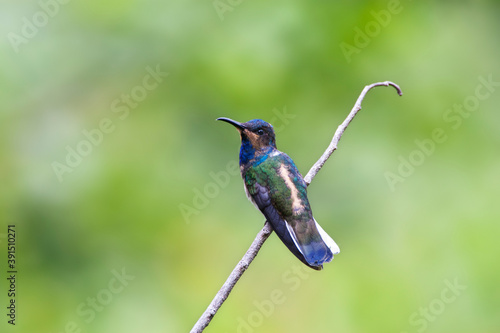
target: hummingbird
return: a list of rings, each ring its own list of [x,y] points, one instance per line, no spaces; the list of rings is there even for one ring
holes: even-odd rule
[[[339,247],[314,219],[307,195],[307,185],[292,159],[286,154],[277,149],[274,130],[272,125],[260,119],[256,119],[243,123],[228,118],[222,117],[216,119],[233,125],[239,132],[241,137],[241,146],[239,156],[239,164],[246,194],[248,198],[263,214],[281,240],[293,254],[307,266],[316,270],[321,270],[324,263],[330,262],[335,254],[340,252]]]

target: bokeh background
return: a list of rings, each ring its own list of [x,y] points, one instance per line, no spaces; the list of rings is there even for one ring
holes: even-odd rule
[[[263,216],[246,200],[241,179],[234,171],[240,137],[230,125],[214,121],[220,115],[243,121],[259,117],[275,124],[278,148],[292,156],[303,175],[320,156],[366,84],[389,79],[399,84],[405,93],[399,98],[393,88],[377,87],[365,99],[363,108],[342,138],[338,149],[308,189],[315,217],[343,250],[321,273],[306,269],[273,234],[205,332],[482,332],[500,332],[499,244],[500,92],[500,7],[497,1],[281,1],[81,1],[2,1],[0,71],[0,221],[0,291],[2,332],[50,333],[73,332],[188,332],[263,226]],[[7,323],[6,236],[8,223],[17,225],[17,319],[15,327]],[[94,133],[92,145],[85,133]]]

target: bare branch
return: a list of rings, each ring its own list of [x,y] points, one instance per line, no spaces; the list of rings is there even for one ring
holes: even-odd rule
[[[208,325],[230,293],[233,288],[243,274],[254,259],[262,246],[272,232],[272,226],[266,221],[263,228],[258,234],[248,250],[227,279],[208,307],[191,330],[191,333],[201,333]],[[368,91],[377,86],[393,86],[401,97],[402,92],[399,86],[394,83],[389,81],[380,82],[365,86],[349,115],[337,129],[329,146],[317,162],[311,168],[304,179],[308,186],[313,179],[326,162],[333,152],[337,149],[337,145],[342,135],[349,124],[361,108],[361,104]]]

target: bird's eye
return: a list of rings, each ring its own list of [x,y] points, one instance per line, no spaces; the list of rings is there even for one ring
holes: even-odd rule
[[[257,132],[258,135],[263,135],[264,134],[264,130],[263,129],[259,129]]]

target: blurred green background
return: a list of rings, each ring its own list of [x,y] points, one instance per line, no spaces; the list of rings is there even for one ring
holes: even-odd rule
[[[337,1],[201,1],[41,1],[5,1],[1,3],[0,75],[0,247],[1,332],[57,333],[68,332],[188,332],[262,227],[263,217],[246,199],[240,177],[231,169],[238,156],[239,136],[232,127],[214,120],[223,115],[243,122],[257,117],[272,122],[277,130],[277,147],[291,156],[303,174],[317,161],[366,84],[389,79],[399,84],[405,93],[399,98],[392,88],[377,87],[368,94],[358,115],[341,140],[338,149],[309,187],[309,196],[316,219],[343,250],[321,273],[306,269],[273,234],[205,332],[482,332],[500,332],[499,244],[500,90],[500,7],[498,1]],[[17,316],[15,328],[7,323],[6,236],[8,223],[17,225]]]

